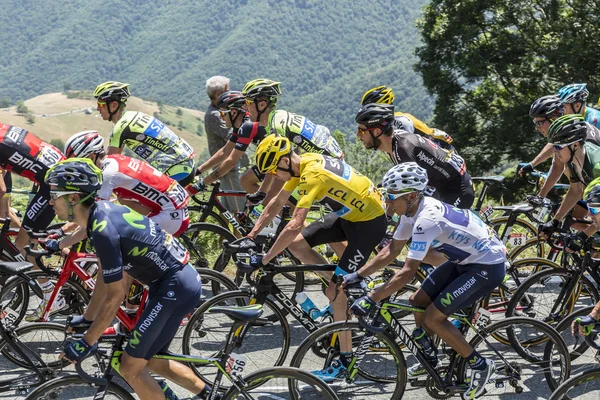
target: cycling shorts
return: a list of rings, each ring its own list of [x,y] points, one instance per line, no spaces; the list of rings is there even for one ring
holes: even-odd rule
[[[432,271],[422,283],[421,288],[428,296],[439,311],[448,316],[462,308],[469,307],[477,300],[490,293],[503,282],[506,274],[506,267],[504,262],[497,264],[471,264],[461,265],[450,261],[446,261]]]
[[[131,357],[149,360],[158,352],[166,352],[184,317],[191,313],[198,304],[201,294],[201,278],[191,265],[187,264],[181,269],[164,277],[150,287],[149,299],[139,320],[132,332],[125,350]]]
[[[22,228],[28,230],[36,231],[37,232],[45,230],[51,223],[55,216],[54,209],[49,205],[50,197],[50,186],[44,183],[40,183],[38,190],[28,204],[25,213],[22,223]]]
[[[183,208],[175,210],[167,211],[163,211],[157,214],[150,217],[154,222],[160,226],[163,230],[172,235],[176,237],[180,235],[188,228],[189,224],[189,213],[187,207],[183,207]]]
[[[457,184],[449,183],[446,189],[450,190],[447,192],[441,192],[437,189],[431,196],[445,203],[460,209],[469,209],[475,201],[475,193],[470,178],[464,177],[459,185]]]
[[[368,221],[356,222],[351,222],[344,219],[332,212],[327,214],[322,218],[312,223],[300,232],[311,248],[323,244],[341,242],[346,240],[348,243],[346,248],[338,262],[340,268],[349,273],[356,271],[365,264],[374,248],[378,245],[385,235],[387,227],[387,218],[384,214]]]
[[[164,173],[171,178],[177,181],[180,185],[184,187],[193,182],[195,177],[195,172],[196,172],[194,160],[191,158],[184,162],[174,165],[167,169]]]
[[[12,175],[10,171],[4,171],[4,181],[6,188],[6,195],[9,195],[11,192],[12,194]]]

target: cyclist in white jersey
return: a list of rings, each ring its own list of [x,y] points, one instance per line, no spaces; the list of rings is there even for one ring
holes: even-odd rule
[[[387,190],[386,201],[401,218],[392,242],[375,257],[358,271],[343,277],[346,283],[356,282],[387,265],[399,255],[408,240],[412,239],[404,267],[388,282],[376,290],[357,300],[351,307],[355,315],[368,315],[378,302],[394,294],[412,280],[419,266],[427,255],[432,263],[437,264],[433,259],[446,260],[427,277],[419,289],[410,299],[411,304],[427,309],[424,313],[415,313],[416,328],[413,337],[425,349],[429,349],[428,360],[433,367],[437,365],[437,351],[425,330],[435,333],[468,361],[472,371],[469,389],[464,394],[464,398],[471,399],[480,396],[494,371],[494,361],[486,359],[470,346],[461,333],[447,318],[451,314],[474,303],[478,299],[494,290],[505,278],[506,249],[494,232],[471,211],[456,208],[433,198],[423,196],[423,191],[427,186],[427,171],[413,162],[397,164],[387,172],[383,179],[383,187]],[[411,371],[413,376],[425,370],[418,365]]]

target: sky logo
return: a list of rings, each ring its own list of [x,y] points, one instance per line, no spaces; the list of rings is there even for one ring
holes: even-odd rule
[[[410,248],[410,250],[417,251],[421,251],[421,252],[426,250],[426,247],[427,243],[425,242],[412,242]]]

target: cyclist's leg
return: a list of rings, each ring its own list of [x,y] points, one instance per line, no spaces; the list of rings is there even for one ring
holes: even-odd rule
[[[304,264],[325,264],[328,262],[312,247],[332,242],[339,242],[346,239],[345,233],[341,224],[341,220],[337,214],[333,213],[328,213],[323,218],[313,222],[307,227],[303,229],[290,245],[288,250]]]
[[[194,160],[190,158],[187,160],[178,164],[174,165],[165,171],[166,175],[175,180],[184,187],[193,182],[195,175],[196,170],[194,166]]]
[[[14,212],[11,207],[12,180],[12,175],[10,171],[3,170],[3,174],[5,176],[3,177],[6,189],[6,193],[0,200],[0,218],[11,218],[10,228],[21,228],[21,222],[18,216]]]
[[[240,178],[240,182],[243,188],[243,190],[250,194],[254,193],[258,190],[260,186],[260,182],[264,179],[264,174],[260,173],[255,165],[250,168],[246,170],[244,174]]]
[[[464,175],[460,184],[460,189],[457,191],[454,190],[448,193],[439,194],[439,199],[443,202],[458,208],[463,209],[468,209],[473,205],[475,198],[475,192],[469,175]],[[449,187],[455,188],[455,185],[450,184]]]

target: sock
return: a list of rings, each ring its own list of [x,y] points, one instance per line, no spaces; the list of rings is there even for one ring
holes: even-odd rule
[[[44,300],[49,300],[53,292],[54,286],[54,284],[50,281],[48,281],[44,283],[39,283],[39,285],[43,292],[43,296]]]
[[[350,364],[352,357],[352,351],[348,352],[340,352],[340,361],[344,367],[348,367],[349,363]]]
[[[211,386],[207,384],[202,391],[197,394],[198,398],[201,399],[208,399],[208,398],[212,391],[212,387]]]
[[[480,370],[485,370],[487,367],[486,359],[479,354],[476,350],[472,350],[474,351],[467,357],[467,360],[471,369]]]

